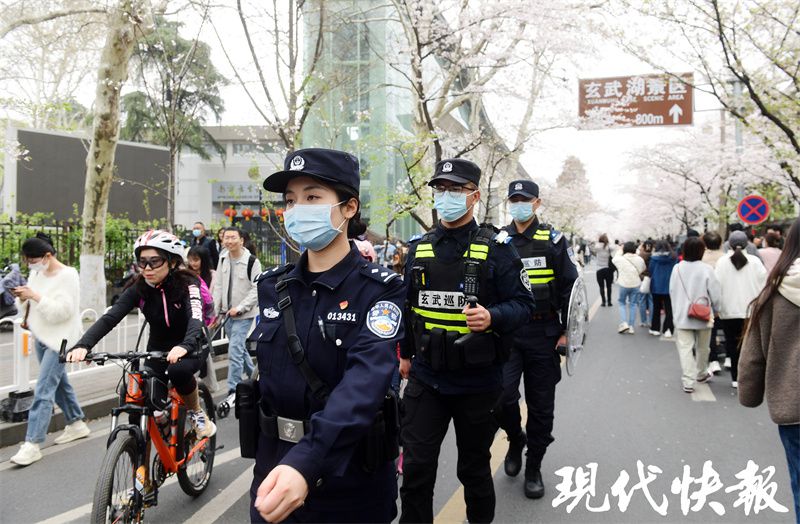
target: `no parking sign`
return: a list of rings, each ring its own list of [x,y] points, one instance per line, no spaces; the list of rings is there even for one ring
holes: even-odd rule
[[[740,219],[747,224],[752,225],[757,225],[763,223],[768,217],[770,213],[770,205],[764,197],[757,195],[750,195],[743,198],[739,203],[737,207],[737,213]]]

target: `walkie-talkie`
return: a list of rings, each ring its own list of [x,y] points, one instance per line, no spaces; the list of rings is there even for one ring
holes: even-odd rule
[[[468,261],[465,263],[464,284],[464,293],[467,297],[471,296],[474,298],[478,296],[480,265],[477,263]]]

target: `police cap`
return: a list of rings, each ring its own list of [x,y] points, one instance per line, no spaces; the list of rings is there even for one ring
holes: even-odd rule
[[[516,195],[520,195],[526,198],[538,198],[539,194],[539,188],[537,184],[530,180],[516,180],[509,183],[508,194],[508,198]]]
[[[459,159],[445,159],[437,163],[434,176],[428,185],[432,185],[438,181],[443,180],[447,180],[461,184],[469,183],[470,182],[478,186],[480,181],[481,171],[479,167],[474,163],[468,160],[457,158]]]
[[[309,148],[295,151],[286,156],[283,170],[272,174],[265,179],[263,186],[267,191],[283,193],[290,179],[300,176],[307,176],[319,179],[326,182],[343,184],[352,188],[358,193],[360,185],[360,173],[358,159],[351,154],[342,151],[318,148]]]

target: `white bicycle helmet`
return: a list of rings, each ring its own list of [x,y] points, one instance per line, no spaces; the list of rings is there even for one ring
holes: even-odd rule
[[[174,234],[161,230],[149,230],[139,237],[134,244],[134,257],[138,259],[139,253],[142,249],[147,247],[160,249],[168,253],[183,257],[184,247],[180,240]]]

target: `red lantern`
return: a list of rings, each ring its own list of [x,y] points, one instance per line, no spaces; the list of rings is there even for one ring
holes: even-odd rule
[[[244,220],[248,221],[254,216],[254,212],[249,208],[246,208],[242,210],[242,216],[246,219]]]
[[[262,219],[266,219],[269,215],[269,209],[265,208],[261,208],[260,211],[260,215]]]
[[[275,213],[277,217],[282,218],[284,214],[284,209],[282,208],[280,208],[276,210]]]
[[[228,217],[232,223],[234,218],[238,213],[237,210],[235,210],[232,206],[224,211],[224,215]]]

